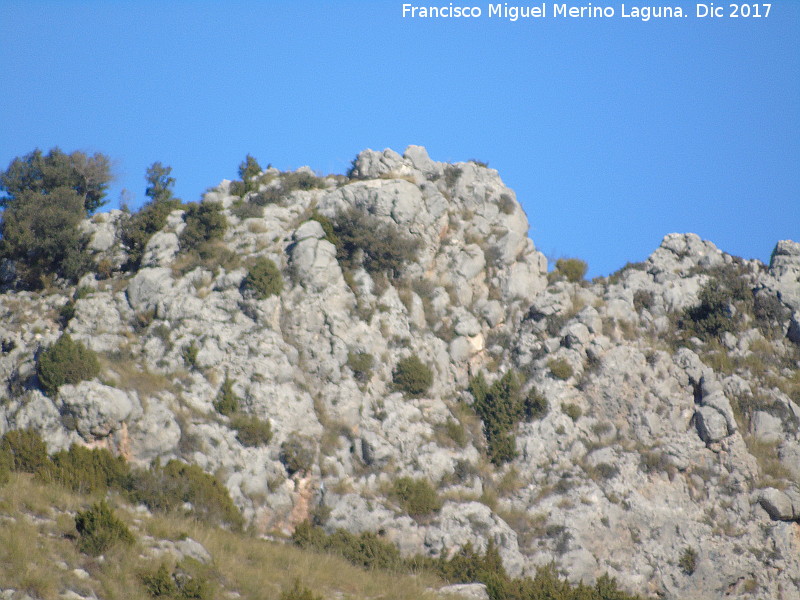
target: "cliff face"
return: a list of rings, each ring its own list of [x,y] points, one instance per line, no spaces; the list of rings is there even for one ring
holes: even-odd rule
[[[666,598],[750,597],[795,598],[799,578],[800,462],[800,243],[779,241],[769,266],[732,257],[692,234],[669,234],[646,261],[592,284],[547,274],[547,262],[528,237],[527,217],[495,171],[473,163],[445,164],[432,161],[422,147],[410,147],[405,153],[365,151],[356,159],[350,179],[329,177],[304,190],[274,195],[289,178],[312,174],[269,171],[258,177],[261,187],[239,198],[227,181],[205,195],[204,203],[220,203],[229,227],[213,250],[190,256],[182,246],[187,213],[178,209],[149,241],[138,271],[121,271],[127,255],[119,234],[129,216],[116,210],[85,223],[102,277],[90,273],[74,288],[40,294],[8,290],[0,295],[0,378],[0,431],[31,427],[41,431],[52,452],[75,443],[107,447],[139,463],[180,458],[220,477],[247,520],[262,531],[287,530],[314,513],[329,530],[380,531],[407,553],[450,554],[468,542],[481,550],[494,539],[511,574],[522,574],[553,561],[576,579],[590,580],[607,571],[629,589],[663,594]],[[481,373],[488,384],[514,372],[521,397],[544,399],[550,410],[529,412],[511,428],[517,456],[499,467],[487,461],[485,429],[471,407],[470,381]],[[102,365],[99,378],[63,386],[48,398],[38,387],[36,355],[65,332],[96,352]],[[413,260],[371,270],[364,248],[346,256],[327,226],[345,215],[392,243],[413,249]],[[391,491],[393,483],[405,476],[429,480],[444,501],[440,511],[412,518]],[[269,423],[273,434],[268,444],[243,445],[232,418],[220,413],[218,400],[225,394],[238,400],[240,412]],[[283,291],[263,300],[246,285],[248,271],[259,257],[270,258],[282,271]],[[414,355],[433,372],[432,384],[422,394],[403,393],[395,383],[399,363]]]

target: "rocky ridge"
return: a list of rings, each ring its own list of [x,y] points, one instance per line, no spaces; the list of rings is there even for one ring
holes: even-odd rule
[[[148,243],[139,270],[127,273],[119,229],[129,216],[119,211],[99,214],[84,224],[96,262],[111,265],[110,275],[87,274],[75,288],[36,293],[7,289],[0,296],[0,377],[0,432],[31,427],[41,432],[52,452],[76,443],[109,448],[139,465],[178,457],[220,477],[248,522],[262,532],[287,532],[310,515],[323,515],[326,530],[378,531],[407,554],[449,555],[468,543],[480,550],[492,539],[511,575],[529,574],[552,561],[576,580],[592,581],[606,571],[627,588],[672,598],[746,597],[797,598],[799,578],[800,464],[800,243],[779,241],[769,266],[731,256],[693,234],[669,234],[646,261],[594,282],[572,281],[547,273],[547,261],[527,236],[529,222],[513,194],[493,170],[472,162],[451,165],[432,161],[423,148],[411,146],[404,153],[364,151],[356,158],[349,178],[327,177],[318,188],[294,191],[249,218],[239,208],[277,185],[287,175],[271,169],[260,175],[260,187],[241,198],[225,180],[202,200],[220,203],[229,225],[221,244],[238,259],[229,264],[188,262],[180,243],[186,211],[176,210]],[[499,468],[488,463],[480,420],[470,411],[469,379],[482,372],[490,382],[511,370],[519,374],[524,394],[535,388],[549,404],[548,414],[515,427],[517,457]],[[415,259],[388,277],[343,264],[316,213],[330,220],[353,208],[405,233],[415,242]],[[103,368],[99,378],[61,386],[54,398],[45,395],[36,382],[36,355],[65,332],[99,354]],[[231,423],[214,405],[226,380],[245,412],[271,424],[269,445],[244,446]],[[440,510],[423,518],[408,516],[388,491],[401,476],[430,480],[444,501]],[[748,293],[723,307],[730,326],[709,337],[688,322],[719,282]],[[284,274],[281,294],[259,300],[242,287],[248,264],[258,257],[270,258]],[[391,384],[397,362],[415,354],[433,371],[433,384],[421,397],[409,397]],[[299,443],[309,455],[307,469],[286,469],[286,442]],[[352,364],[355,355],[370,355],[375,360],[366,375]],[[74,310],[65,324],[59,313],[74,295]]]

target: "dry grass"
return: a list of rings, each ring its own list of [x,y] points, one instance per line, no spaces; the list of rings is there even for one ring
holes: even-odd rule
[[[149,397],[163,391],[174,391],[174,386],[171,380],[164,375],[153,373],[140,367],[129,351],[122,350],[118,355],[106,356],[99,356],[102,372],[108,376],[113,382],[114,387],[127,390],[134,390],[142,397]]]
[[[792,478],[791,474],[778,458],[776,448],[777,444],[773,443],[762,442],[751,436],[745,436],[744,439],[751,455],[755,457],[758,463],[761,480],[758,487],[775,487],[781,489],[785,488],[787,484]]]

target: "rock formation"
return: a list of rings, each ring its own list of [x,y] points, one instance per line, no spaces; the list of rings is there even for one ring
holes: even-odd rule
[[[75,287],[42,293],[15,290],[11,274],[0,297],[0,433],[21,427],[39,430],[53,452],[75,443],[111,448],[139,465],[178,457],[220,477],[248,522],[263,532],[286,531],[311,514],[326,514],[325,528],[379,532],[407,554],[450,555],[468,543],[480,551],[493,539],[510,574],[529,574],[552,561],[575,581],[591,582],[606,571],[628,589],[675,599],[726,597],[796,598],[800,573],[800,363],[800,243],[778,241],[770,265],[734,258],[693,234],[669,234],[646,261],[592,282],[572,281],[547,271],[547,261],[528,236],[528,217],[495,171],[472,162],[448,164],[432,161],[423,148],[411,146],[402,156],[390,150],[361,152],[349,177],[319,178],[317,187],[295,190],[251,213],[243,211],[292,175],[268,169],[244,197],[234,196],[227,180],[206,194],[203,201],[220,203],[229,225],[215,256],[190,260],[180,243],[185,211],[173,211],[164,229],[151,237],[138,270],[128,271],[119,229],[129,216],[116,210],[85,222],[96,262],[112,265],[110,275],[88,274]],[[550,410],[515,425],[516,458],[498,467],[487,460],[483,426],[470,407],[469,381],[481,372],[489,384],[511,370],[517,374],[523,396],[536,390]],[[385,272],[370,271],[357,253],[348,263],[324,226],[350,212],[367,215],[377,231],[400,231],[415,258]],[[64,332],[99,354],[102,370],[98,379],[61,386],[53,398],[40,391],[36,376],[37,355]],[[230,418],[214,408],[226,380],[244,413],[270,423],[273,436],[267,445],[242,445]],[[428,480],[438,491],[442,509],[422,518],[405,512],[389,491],[399,477]],[[282,293],[261,299],[242,283],[258,257],[271,259],[283,275]],[[415,355],[432,371],[433,383],[423,394],[406,394],[392,382],[399,360]],[[287,466],[287,451],[300,448],[306,463],[296,470]],[[728,300],[714,305],[709,290],[726,290]],[[697,555],[691,570],[680,559],[687,548]],[[71,300],[75,308],[66,324],[59,311]]]

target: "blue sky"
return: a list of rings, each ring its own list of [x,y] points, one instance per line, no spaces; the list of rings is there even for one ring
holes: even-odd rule
[[[800,239],[800,1],[775,0],[768,18],[695,18],[695,3],[626,3],[632,5],[679,5],[692,15],[686,18],[641,20],[620,17],[622,2],[593,2],[616,9],[614,19],[488,19],[488,3],[453,1],[483,8],[482,19],[402,19],[402,1],[86,1],[0,1],[0,168],[36,147],[104,152],[114,160],[116,177],[110,196],[112,207],[125,187],[138,207],[144,200],[144,170],[156,159],[172,166],[177,195],[190,202],[224,178],[233,178],[246,153],[284,170],[307,165],[322,173],[343,173],[359,150],[423,144],[435,160],[486,160],[516,192],[528,215],[532,240],[548,257],[577,256],[589,262],[591,275],[608,274],[630,261],[644,260],[669,232],[695,232],[733,254],[767,261],[777,239]],[[419,5],[447,6],[450,0]]]

